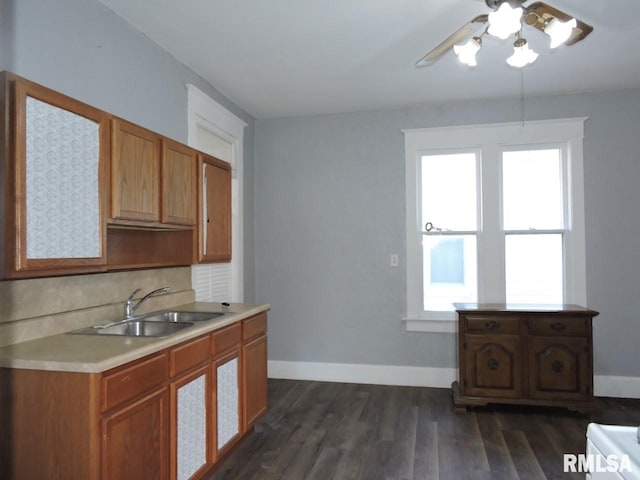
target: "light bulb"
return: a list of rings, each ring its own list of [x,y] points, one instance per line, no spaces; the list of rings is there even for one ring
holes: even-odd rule
[[[488,18],[489,24],[488,33],[501,39],[506,39],[512,34],[521,29],[521,20],[523,11],[522,7],[512,8],[508,2],[503,2],[497,10],[489,14]]]
[[[569,39],[573,30],[577,25],[577,19],[573,18],[567,22],[563,22],[554,17],[544,28],[544,32],[551,38],[550,48],[555,48],[561,45]]]
[[[531,50],[528,45],[526,39],[520,38],[514,43],[514,51],[513,55],[506,60],[509,65],[514,67],[521,68],[527,65],[533,63],[537,59],[538,55],[535,51]]]
[[[481,39],[478,37],[472,37],[466,44],[462,45],[454,45],[454,51],[458,58],[460,62],[469,66],[472,67],[476,66],[477,64],[475,57],[476,54],[480,49],[482,45]]]

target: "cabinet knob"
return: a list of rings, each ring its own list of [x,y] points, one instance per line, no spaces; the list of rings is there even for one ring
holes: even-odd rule
[[[485,325],[487,329],[489,329],[494,330],[499,328],[500,326],[499,322],[495,321],[491,320],[493,321],[487,321]]]
[[[554,373],[561,373],[564,369],[564,364],[562,361],[558,360],[557,360],[552,363],[551,367]]]
[[[495,370],[499,368],[499,362],[498,360],[494,358],[490,358],[487,363],[487,367],[492,370]]]
[[[207,218],[206,223],[209,224],[210,222],[210,218]]]
[[[555,331],[564,331],[566,328],[566,324],[560,322],[557,322],[550,324],[550,328]]]

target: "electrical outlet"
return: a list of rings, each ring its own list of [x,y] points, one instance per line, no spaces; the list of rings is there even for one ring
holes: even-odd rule
[[[399,255],[397,254],[391,254],[390,257],[390,266],[395,267],[399,266]]]

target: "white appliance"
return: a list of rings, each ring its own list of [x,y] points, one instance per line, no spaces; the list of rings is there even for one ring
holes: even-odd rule
[[[586,474],[586,478],[592,480],[640,480],[640,445],[638,441],[638,427],[607,425],[592,423],[588,425],[586,454],[583,460],[589,467],[589,473]]]

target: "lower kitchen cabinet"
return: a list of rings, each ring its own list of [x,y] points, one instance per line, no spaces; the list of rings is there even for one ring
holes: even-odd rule
[[[162,479],[167,478],[169,463],[169,435],[168,414],[169,396],[167,388],[163,388],[103,418],[102,425],[103,438],[102,447],[102,480],[121,480],[126,478],[145,479]]]
[[[213,462],[208,447],[210,443],[210,432],[208,428],[210,416],[210,405],[207,394],[210,390],[210,367],[207,365],[171,383],[171,396],[173,400],[171,414],[172,441],[170,458],[171,468],[171,479],[184,480],[195,478],[207,471]]]
[[[242,366],[243,372],[242,379],[244,400],[243,405],[243,427],[245,431],[253,427],[258,418],[262,416],[267,409],[267,316],[263,313],[242,321]]]
[[[135,479],[140,480],[195,480],[205,478],[253,426],[258,417],[266,411],[266,313],[255,316],[102,373],[88,373],[0,368],[0,412],[3,433],[0,437],[0,478],[21,480],[28,478],[103,480]]]
[[[243,346],[243,364],[244,408],[243,417],[245,430],[251,428],[255,423],[267,410],[267,338],[265,334],[244,345]]]
[[[574,305],[544,306],[528,306],[489,304],[456,304],[458,315],[458,353],[459,365],[458,380],[452,386],[456,410],[464,410],[469,406],[491,403],[506,403],[526,405],[559,406],[585,412],[591,410],[593,398],[592,321],[598,312]]]
[[[214,361],[215,382],[216,416],[215,426],[216,436],[215,449],[217,457],[224,455],[239,439],[242,432],[240,418],[241,402],[239,357],[239,350],[236,350]]]

